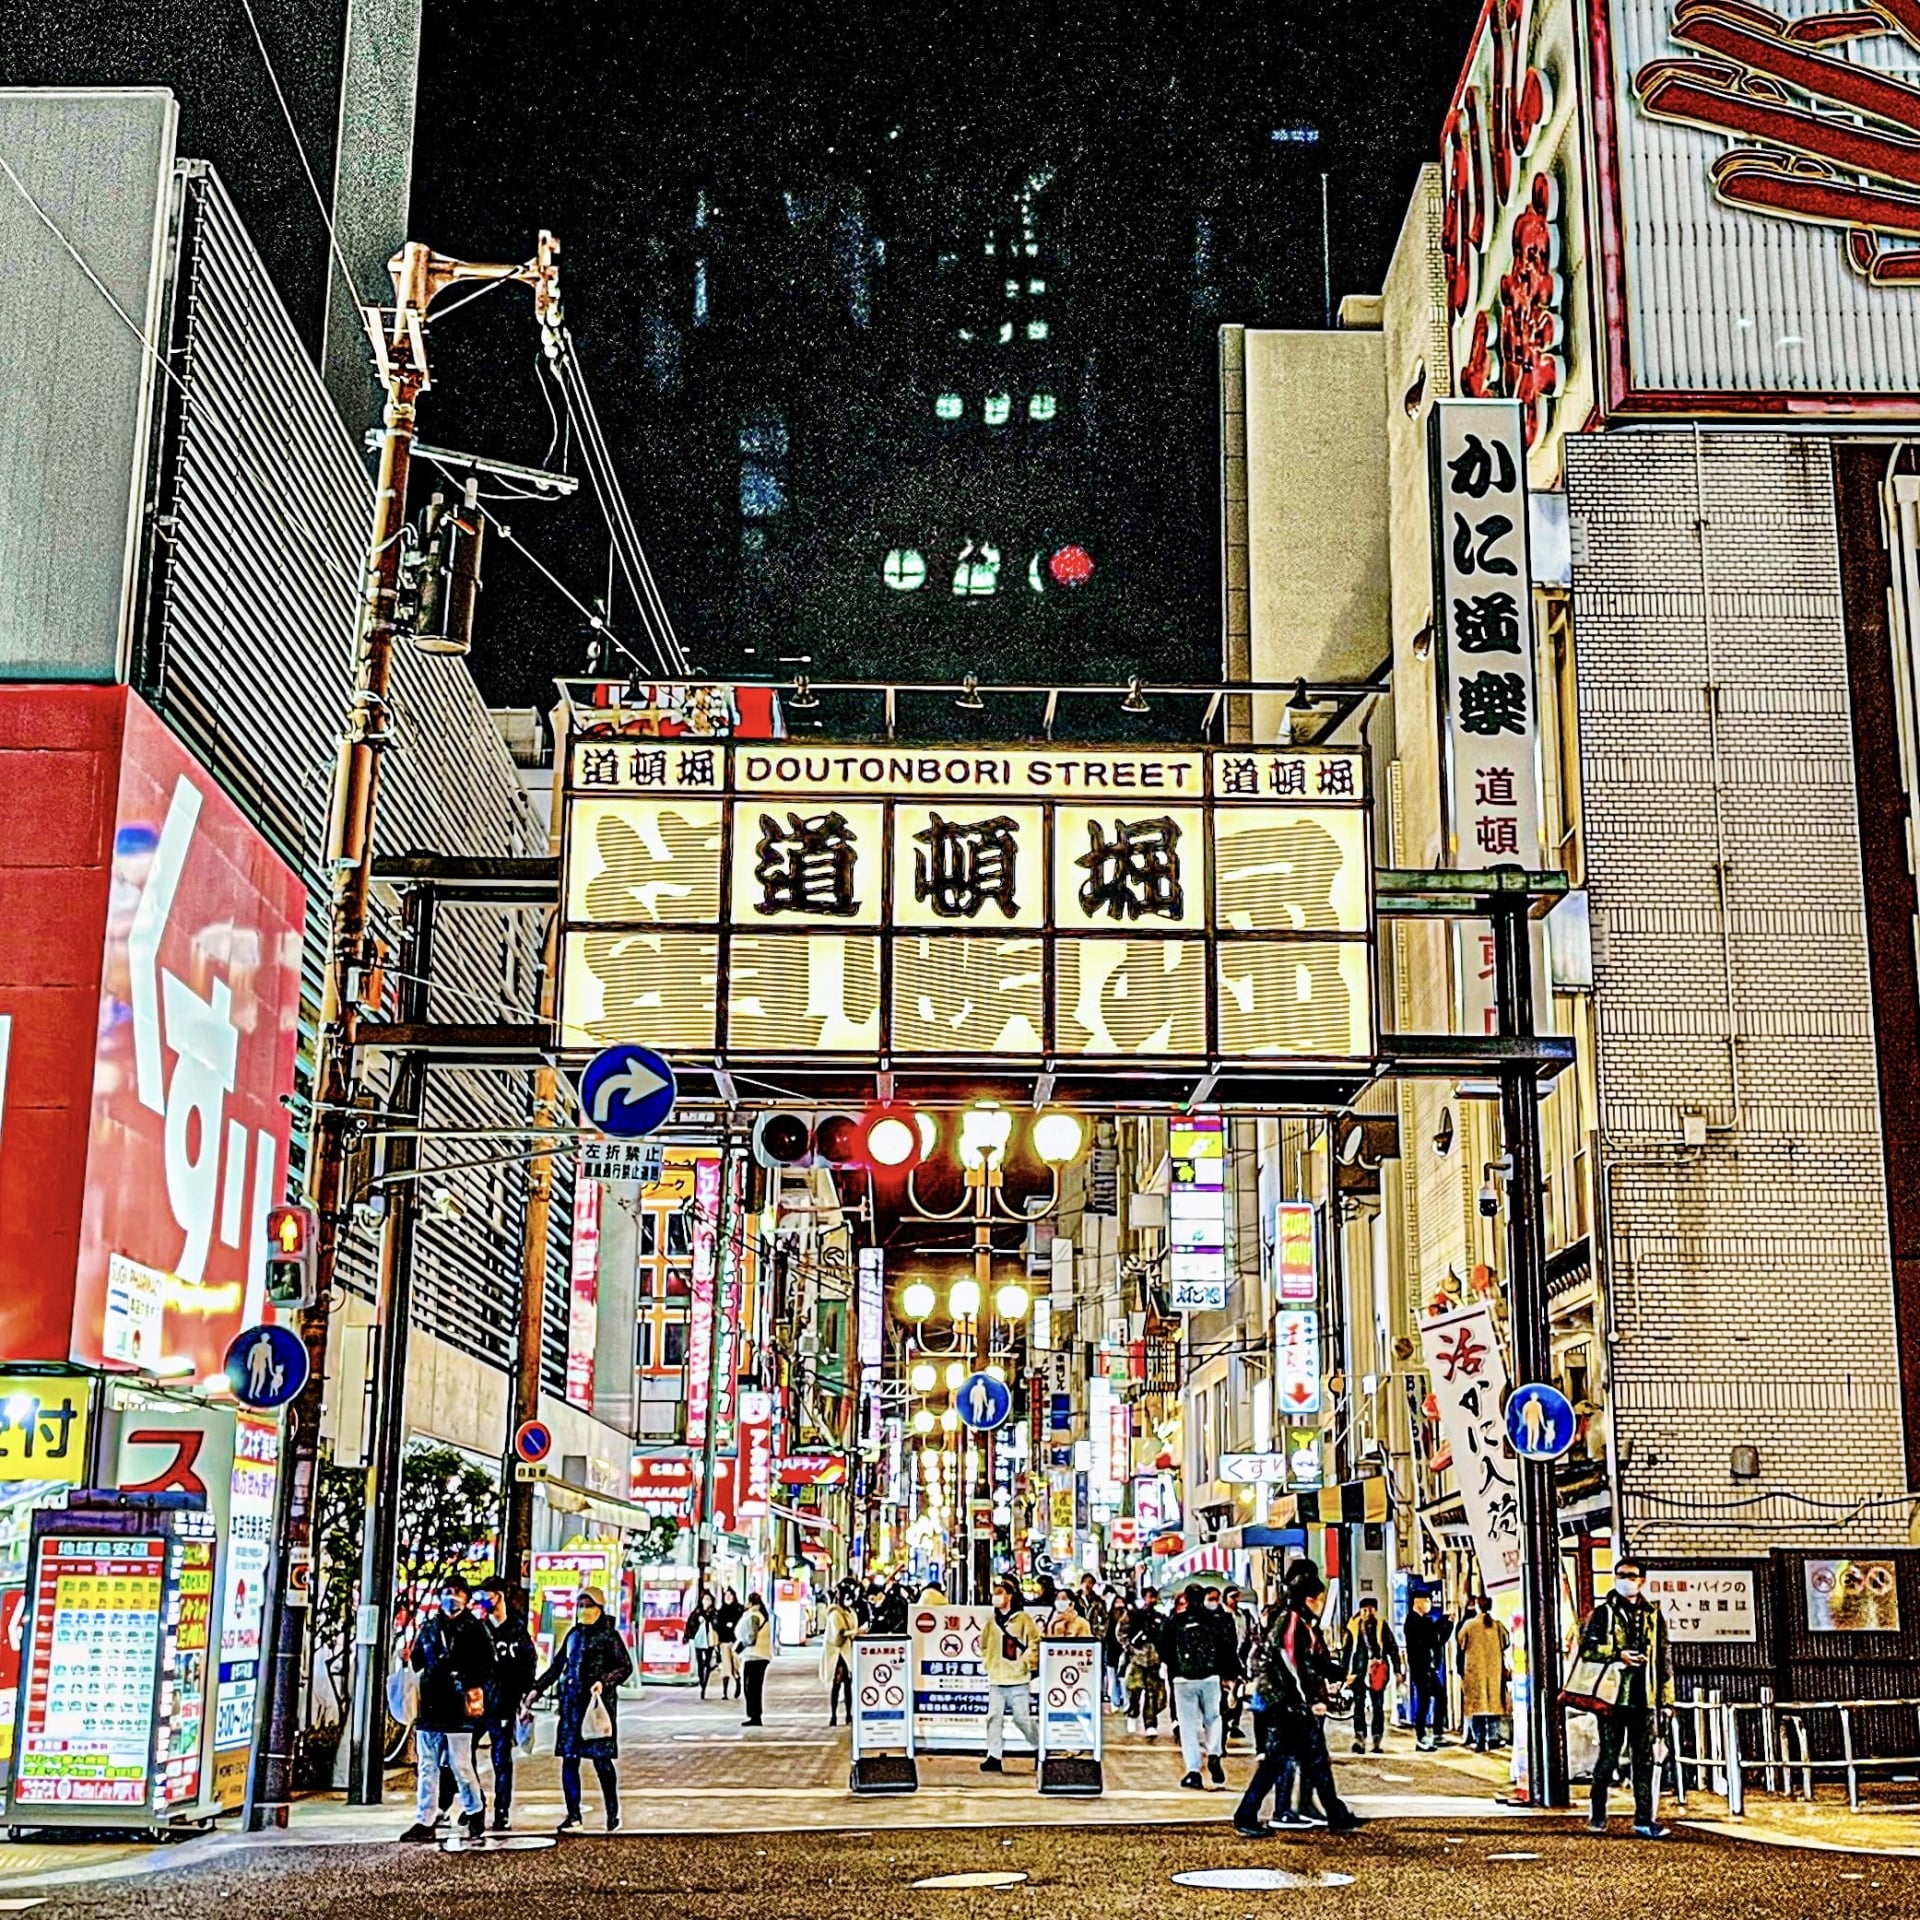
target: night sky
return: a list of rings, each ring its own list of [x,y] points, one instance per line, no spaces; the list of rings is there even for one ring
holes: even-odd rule
[[[1328,179],[1334,293],[1374,290],[1463,57],[1479,0],[1217,0],[1208,5],[794,4],[587,5],[578,0],[428,0],[414,192],[414,234],[470,258],[524,258],[542,225],[561,234],[568,322],[681,643],[701,668],[755,675],[1027,678],[1216,677],[1219,622],[1215,341],[1221,323],[1321,324],[1321,171]],[[234,192],[303,326],[318,330],[322,236],[237,0],[67,1],[14,30],[3,73],[13,83],[169,83],[182,98],[182,152],[212,159]],[[539,465],[557,459],[526,295],[506,290],[438,323],[424,435]],[[587,622],[501,541],[490,548],[475,667],[495,702],[545,704],[553,675],[585,666]],[[1000,285],[979,255],[1034,179],[1046,299],[1051,338],[1008,372],[954,358],[956,331]],[[332,174],[330,93],[342,0],[254,0],[319,174]],[[608,541],[586,493],[564,506],[496,502],[503,519],[586,602],[607,592]],[[952,558],[990,540],[1003,560],[993,595],[955,597]],[[1084,587],[1056,589],[1046,557],[1072,547],[1095,562]],[[925,554],[924,589],[889,591],[885,555]],[[1012,390],[1013,429],[983,427],[977,388]],[[631,599],[616,590],[612,625],[647,653]],[[1027,391],[1044,389],[1058,418],[1029,425]],[[963,391],[967,419],[935,421],[937,397]],[[1275,142],[1273,130],[1303,127],[1319,140]]]

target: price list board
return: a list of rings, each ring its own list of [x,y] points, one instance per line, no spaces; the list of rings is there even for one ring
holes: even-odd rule
[[[32,1590],[31,1636],[25,1668],[18,1759],[11,1795],[16,1805],[139,1808],[148,1802],[153,1763],[154,1697],[168,1601],[168,1540],[154,1537],[114,1538],[78,1535],[41,1540]]]

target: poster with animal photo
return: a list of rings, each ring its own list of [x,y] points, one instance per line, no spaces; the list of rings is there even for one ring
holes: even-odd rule
[[[1901,1629],[1896,1562],[1882,1559],[1809,1559],[1804,1565],[1809,1630],[1818,1633],[1893,1633]]]

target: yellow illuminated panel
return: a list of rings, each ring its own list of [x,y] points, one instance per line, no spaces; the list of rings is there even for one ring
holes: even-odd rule
[[[766,937],[736,933],[730,943],[727,1045],[742,1052],[877,1052],[879,1044],[879,939],[872,937],[841,937],[828,932]]]
[[[1044,988],[1041,940],[1017,938],[998,940],[981,936],[901,936],[893,942],[893,999],[891,1045],[896,1053],[1014,1055],[1039,1053],[1043,1047]]]
[[[714,1046],[718,940],[712,936],[635,930],[614,932],[568,932],[563,943],[560,1003],[560,1044],[564,1049],[593,1050],[626,1041],[668,1050],[676,1047],[709,1052]]]
[[[1359,810],[1221,807],[1214,814],[1213,857],[1216,925],[1219,932],[1326,931],[1365,933],[1368,929],[1369,899],[1366,814]]]
[[[1221,941],[1219,949],[1219,1036],[1221,1053],[1228,1056],[1358,1058],[1372,1053],[1371,1006],[1371,947],[1363,941]]]
[[[1056,949],[1056,1048],[1061,1054],[1110,1055],[1136,1058],[1204,1056],[1205,1052],[1206,948],[1202,941],[1145,939],[1120,940],[1062,939]]]
[[[737,926],[757,931],[809,926],[877,926],[881,922],[884,893],[884,807],[878,803],[849,801],[800,792],[737,800],[734,811],[731,880],[732,918]]]
[[[1055,923],[1062,932],[1084,929],[1147,934],[1204,931],[1206,923],[1205,813],[1200,809],[1142,804],[1093,808],[1062,807],[1055,810]]]
[[[826,793],[907,798],[954,798],[992,806],[1003,799],[1084,800],[1127,807],[1201,801],[1205,792],[1205,756],[1194,752],[1060,747],[1043,751],[980,747],[857,747],[777,743],[734,748],[733,776],[737,792],[781,798],[791,794]]]
[[[570,812],[566,915],[569,921],[612,926],[685,921],[710,925],[720,917],[721,887],[722,810],[719,800],[673,797],[575,801]]]
[[[902,803],[894,809],[893,922],[896,926],[990,933],[1004,928],[1039,928],[1044,924],[1046,884],[1044,810],[1038,807],[984,805],[964,802]]]

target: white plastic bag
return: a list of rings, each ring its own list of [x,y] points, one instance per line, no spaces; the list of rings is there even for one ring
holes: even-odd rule
[[[403,1664],[389,1674],[387,1684],[387,1705],[392,1718],[403,1726],[411,1726],[417,1718],[419,1699],[419,1676],[410,1666]]]
[[[582,1717],[580,1735],[584,1740],[603,1740],[614,1736],[614,1724],[602,1697],[601,1687],[597,1682],[593,1687],[590,1701]]]
[[[532,1757],[535,1746],[535,1722],[532,1707],[523,1705],[516,1717],[514,1743],[520,1757]]]

